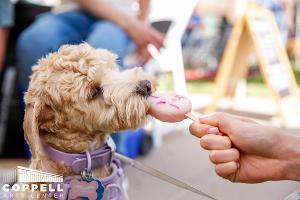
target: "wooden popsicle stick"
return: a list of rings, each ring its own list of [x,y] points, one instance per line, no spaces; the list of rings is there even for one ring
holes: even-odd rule
[[[190,119],[196,122],[200,120],[199,119],[196,115],[191,112],[187,113],[186,112],[185,116]]]
[[[187,113],[186,112],[185,117],[186,117],[196,122],[197,122],[201,119],[200,118],[196,116],[196,115],[191,112]],[[214,128],[210,128],[209,131],[210,134],[215,134],[222,135],[222,134],[217,127],[212,127]]]

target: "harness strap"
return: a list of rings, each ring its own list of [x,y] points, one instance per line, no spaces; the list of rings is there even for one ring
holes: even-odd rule
[[[112,168],[112,174],[100,180],[105,188],[103,196],[103,200],[125,200],[125,194],[122,185],[124,173],[119,160],[113,158],[113,154],[114,150],[110,145],[106,144],[100,148],[96,149],[97,150],[91,152],[87,151],[81,154],[75,154],[63,152],[55,149],[49,146],[44,144],[43,146],[45,154],[52,160],[59,163],[63,163],[67,166],[71,167],[74,172],[79,173],[83,171],[90,172],[92,169],[102,167],[109,164]],[[64,177],[64,182],[62,183],[52,183],[55,188],[59,184],[63,190],[63,192],[49,192],[46,194],[53,196],[55,193],[55,198],[61,200],[66,200],[68,197],[68,193],[70,189],[70,185],[71,180],[76,179],[81,180],[83,176],[77,175],[75,176],[70,176]]]
[[[124,175],[123,169],[122,169],[120,161],[116,159],[113,159],[112,164],[112,172],[109,176],[102,179],[101,180],[102,183],[104,187],[104,191],[103,198],[102,200],[125,200],[125,193],[123,190],[122,183]],[[57,188],[57,184],[61,184],[60,185],[63,190],[63,192],[49,192],[47,193],[49,197],[53,197],[55,195],[56,199],[61,200],[67,200],[68,198],[68,193],[70,189],[70,185],[71,180],[76,179],[81,180],[81,176],[75,175],[77,176],[70,176],[64,177],[64,182],[62,183],[53,183],[54,188]]]

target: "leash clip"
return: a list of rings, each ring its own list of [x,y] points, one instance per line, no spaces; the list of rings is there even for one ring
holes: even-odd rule
[[[93,176],[92,171],[88,171],[88,169],[85,169],[81,171],[81,176],[83,180],[91,181],[93,178]]]
[[[89,152],[89,151],[84,152],[86,153],[87,161],[87,167],[83,170],[81,171],[81,175],[84,180],[88,180],[88,181],[92,180],[93,177],[91,167],[91,156]]]
[[[116,150],[116,145],[111,136],[108,136],[107,143],[107,145],[111,148],[112,152],[115,152]]]

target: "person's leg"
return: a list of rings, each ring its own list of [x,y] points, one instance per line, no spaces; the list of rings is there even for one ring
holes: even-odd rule
[[[94,47],[97,48],[101,48],[109,50],[118,55],[118,60],[121,61],[119,64],[123,65],[122,64],[122,61],[125,56],[132,51],[132,42],[125,31],[124,30],[113,23],[108,21],[99,21],[95,22],[93,26],[91,27],[91,31],[89,35],[87,36],[86,41],[88,43]]]
[[[31,73],[31,68],[37,61],[39,59],[44,56],[50,52],[56,51],[61,45],[66,44],[75,44],[80,42],[86,37],[89,27],[92,23],[91,18],[86,15],[82,12],[77,11],[75,12],[70,12],[58,14],[45,14],[37,19],[36,21],[21,34],[18,40],[16,49],[17,65],[19,72],[21,85],[25,91],[29,81],[29,77]]]

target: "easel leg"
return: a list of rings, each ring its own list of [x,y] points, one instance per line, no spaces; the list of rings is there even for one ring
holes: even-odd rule
[[[231,34],[226,48],[221,62],[217,76],[215,82],[215,86],[211,104],[206,108],[205,113],[207,114],[215,111],[216,109],[218,100],[225,96],[233,97],[235,94],[235,90],[238,83],[242,78],[245,78],[248,70],[248,59],[253,49],[252,41],[249,34],[245,29],[244,21],[242,17],[237,23],[233,30]]]

